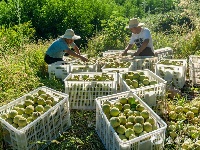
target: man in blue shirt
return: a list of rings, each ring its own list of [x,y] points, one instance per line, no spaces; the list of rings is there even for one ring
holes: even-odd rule
[[[76,35],[72,29],[67,29],[64,35],[63,35],[58,39],[53,42],[47,50],[44,59],[47,64],[51,64],[58,61],[63,61],[63,56],[67,53],[69,55],[79,58],[83,61],[88,61],[88,59],[80,55],[80,51],[78,47],[74,42],[74,40],[77,40],[81,38],[80,36]],[[75,50],[75,52],[70,50],[70,46],[71,47]]]

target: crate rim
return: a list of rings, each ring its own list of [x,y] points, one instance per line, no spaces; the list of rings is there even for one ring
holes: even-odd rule
[[[73,73],[69,73],[69,75],[62,81],[67,82],[73,82],[71,83],[75,82],[78,83],[76,82],[82,83],[97,82],[101,82],[99,83],[104,82],[113,82],[114,81],[115,82],[118,80],[116,79],[117,77],[113,79],[115,80],[111,81],[113,80],[105,81],[81,81],[83,80],[79,81],[68,81],[67,78],[68,80],[71,75],[90,75],[88,74],[93,75],[94,75],[98,74],[96,75],[101,74],[105,72],[77,72]],[[117,76],[117,73],[115,72],[108,72],[105,74],[111,74],[109,75]]]

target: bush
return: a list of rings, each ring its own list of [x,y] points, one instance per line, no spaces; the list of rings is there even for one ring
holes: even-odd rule
[[[13,54],[17,54],[21,51],[21,47],[23,47],[23,44],[28,44],[30,39],[33,38],[35,31],[31,26],[31,24],[32,23],[28,22],[23,24],[12,26],[14,27],[6,28],[5,26],[1,26],[0,31],[0,40],[1,38],[0,45],[0,56],[2,56],[6,57],[6,55]]]
[[[120,12],[113,11],[109,19],[110,20],[103,20],[102,22],[102,26],[104,29],[103,31],[99,33],[88,41],[87,53],[94,56],[95,54],[99,55],[102,54],[100,53],[109,49],[124,49],[127,43],[128,36],[127,35],[129,32],[130,31],[125,28],[127,26],[128,18],[126,18],[122,16],[120,16]]]

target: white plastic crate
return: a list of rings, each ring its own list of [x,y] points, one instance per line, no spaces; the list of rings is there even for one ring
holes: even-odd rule
[[[173,57],[173,52],[172,48],[168,47],[163,47],[165,48],[159,48],[161,49],[154,50],[155,56],[158,57],[159,60],[164,59],[172,59]]]
[[[100,96],[112,94],[117,92],[117,73],[113,73],[91,72],[82,72],[78,73],[71,73],[64,79],[65,87],[65,93],[69,94],[69,97],[70,109],[79,109],[88,110],[95,109],[95,98]],[[72,81],[69,79],[75,76],[80,76],[81,79],[85,75],[91,78],[92,78],[95,76],[99,76],[103,74],[107,74],[108,76],[113,78],[113,80],[95,81],[86,81],[82,80]]]
[[[11,148],[15,150],[33,150],[44,149],[51,141],[52,140],[57,138],[61,134],[65,131],[71,126],[70,113],[69,108],[68,95],[43,86],[13,101],[8,104],[1,107],[0,108],[0,115],[4,113],[7,113],[20,103],[24,103],[26,96],[31,94],[35,94],[39,91],[37,90],[42,90],[44,91],[53,97],[58,100],[60,97],[60,101],[54,106],[44,113],[39,117],[35,120],[23,128],[18,130],[3,119],[0,116],[1,127],[2,125],[4,135],[4,139],[9,145],[10,143]],[[36,142],[43,142],[41,141],[45,141],[48,143],[41,145],[43,144],[39,144]]]
[[[121,92],[128,91],[132,91],[136,93],[140,98],[148,104],[148,105],[153,107],[157,105],[156,101],[161,100],[162,102],[165,98],[166,90],[166,84],[167,82],[154,73],[148,69],[144,69],[146,70],[141,70],[131,71],[133,72],[137,72],[137,73],[141,72],[145,73],[143,74],[149,78],[149,81],[156,81],[157,83],[157,84],[145,86],[138,88],[132,89],[128,86],[126,82],[123,78],[122,75],[125,73],[119,73],[119,78],[120,90]]]
[[[71,69],[71,62],[59,61],[48,65],[48,70],[49,76],[50,78],[54,77],[58,78],[63,79],[70,73]]]
[[[174,87],[178,88],[182,88],[184,86],[186,79],[187,63],[187,59],[163,59],[158,62],[155,67],[155,73],[162,78],[167,81],[168,84],[172,84]],[[163,64],[162,61],[166,61],[178,63],[182,63],[182,65],[168,64]]]
[[[165,122],[147,105],[134,93],[130,91],[126,91],[126,92],[119,93],[111,95],[95,98],[96,104],[96,131],[102,142],[107,150],[161,150],[164,148],[165,134],[165,133],[167,126]],[[122,141],[117,134],[111,125],[105,114],[103,113],[101,105],[106,101],[115,102],[124,97],[130,97],[128,96],[132,96],[138,100],[140,104],[144,106],[147,111],[149,112],[151,117],[155,120],[157,128],[158,129],[143,135],[127,141]]]
[[[192,82],[193,85],[199,85],[200,83],[200,56],[198,55],[190,55],[189,58],[189,78]]]
[[[132,70],[141,70],[148,69],[154,72],[155,72],[155,65],[158,61],[158,57],[151,57],[153,56],[149,57],[141,56],[137,56],[131,61],[133,62],[132,67],[131,71]]]

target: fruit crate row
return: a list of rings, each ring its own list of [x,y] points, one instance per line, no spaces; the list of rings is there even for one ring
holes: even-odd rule
[[[190,81],[191,79],[193,85],[200,85],[200,56],[196,55],[190,55],[189,58],[189,73]]]
[[[134,93],[130,91],[125,91],[127,92],[123,92],[107,96],[99,97],[95,99],[96,103],[96,129],[97,133],[101,140],[107,150],[133,150],[131,149],[138,150],[162,150],[164,147],[165,136],[165,132],[167,127],[166,123],[146,104]]]
[[[65,93],[69,94],[69,96],[70,108],[75,109],[95,109],[95,101],[94,103],[95,98],[99,97],[100,96],[104,96],[114,94],[118,92],[121,92],[131,90],[138,93],[137,94],[143,99],[147,98],[146,99],[147,103],[151,106],[155,106],[156,104],[156,100],[158,99],[162,101],[163,100],[164,100],[165,93],[166,81],[165,81],[148,69],[144,70],[134,71],[129,71],[130,75],[127,75],[132,78],[130,79],[135,81],[136,82],[131,85],[129,85],[122,76],[123,73],[109,72],[104,73],[102,72],[94,72],[71,73],[64,79],[65,87]],[[137,85],[136,87],[136,83],[137,81]]]
[[[71,125],[68,96],[67,94],[59,92],[49,88],[42,86],[23,96],[1,107],[0,108],[0,120],[3,132],[4,141],[9,144],[12,149],[19,150],[34,150],[43,149],[49,144],[51,140],[56,139],[61,134],[67,130]],[[46,144],[40,144],[36,141],[46,141]]]
[[[55,76],[57,78],[63,79],[69,75],[69,73],[80,72],[120,72],[124,72],[141,69],[149,69],[153,71],[154,71],[154,66],[157,59],[156,57],[152,58],[136,59],[134,59],[131,61],[124,60],[118,59],[120,60],[114,60],[111,58],[109,59],[105,59],[105,61],[103,63],[100,61],[95,62],[91,64],[80,64],[80,62],[67,63],[63,61],[56,62],[52,64],[48,65],[48,69],[49,77],[51,78]]]

